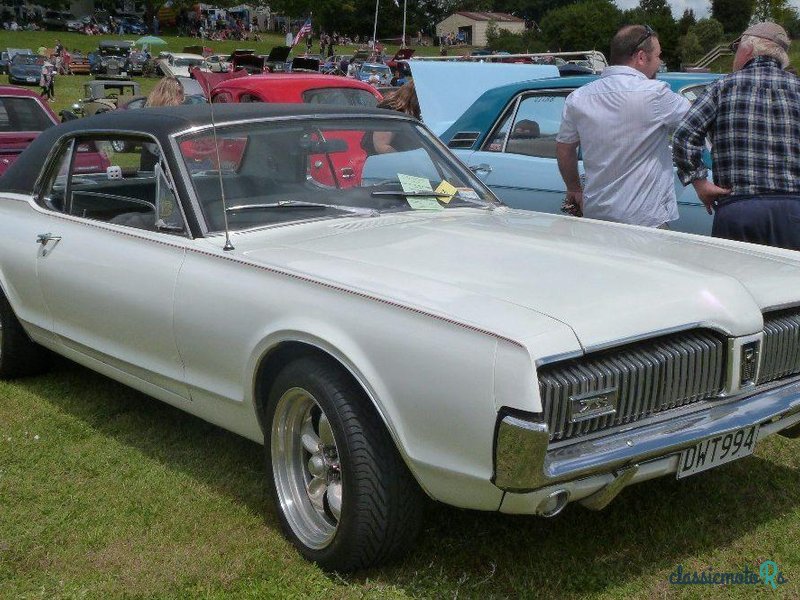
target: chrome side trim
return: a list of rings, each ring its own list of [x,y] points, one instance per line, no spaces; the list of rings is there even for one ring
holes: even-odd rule
[[[800,377],[795,377],[792,381],[781,386],[761,391],[721,404],[711,404],[704,410],[628,431],[548,450],[549,433],[545,424],[526,420],[518,416],[501,416],[496,439],[494,484],[507,491],[531,491],[557,483],[610,472],[630,465],[673,455],[703,439],[733,431],[750,425],[761,424],[771,432],[782,431],[800,423]]]

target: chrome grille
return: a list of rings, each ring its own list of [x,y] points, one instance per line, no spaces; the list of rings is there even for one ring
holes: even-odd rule
[[[790,310],[764,314],[764,332],[761,367],[758,380],[759,384],[777,380],[800,372],[800,309],[795,308]]]
[[[577,359],[541,367],[538,372],[545,421],[549,427],[551,441],[564,440],[595,431],[633,422],[656,413],[690,404],[719,394],[724,387],[726,346],[725,339],[711,331],[695,330],[652,339]],[[570,399],[615,388],[618,396],[616,413],[576,422],[569,422]]]

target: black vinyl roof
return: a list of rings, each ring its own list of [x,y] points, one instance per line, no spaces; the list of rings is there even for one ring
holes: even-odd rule
[[[258,103],[213,104],[213,122],[210,104],[185,105],[174,107],[158,107],[129,110],[112,111],[89,117],[75,119],[48,129],[41,133],[0,178],[0,191],[30,193],[50,151],[63,136],[78,132],[90,132],[123,131],[127,133],[143,133],[154,137],[166,148],[171,135],[190,128],[214,124],[220,126],[239,121],[296,116],[319,116],[336,115],[386,117],[389,110],[346,106]],[[394,112],[395,117],[401,114]]]

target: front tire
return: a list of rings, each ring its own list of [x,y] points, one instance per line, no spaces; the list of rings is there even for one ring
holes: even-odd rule
[[[270,392],[265,412],[265,442],[269,488],[277,508],[282,530],[303,556],[328,570],[349,571],[378,564],[398,555],[409,547],[418,533],[422,519],[423,497],[421,491],[402,460],[384,426],[365,394],[345,372],[318,358],[303,358],[290,363],[280,372]]]
[[[4,294],[0,291],[0,379],[7,379],[37,374],[46,370],[49,366],[49,355],[46,350],[31,340],[20,324]]]

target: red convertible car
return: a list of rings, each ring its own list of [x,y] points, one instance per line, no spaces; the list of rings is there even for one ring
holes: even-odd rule
[[[0,85],[0,176],[4,173],[8,168],[41,132],[48,128],[59,124],[58,118],[46,102],[35,91],[11,85]],[[76,154],[76,172],[103,172],[110,163],[96,148],[82,143]]]
[[[211,92],[211,102],[218,103],[254,102],[286,103],[329,104],[374,108],[383,96],[367,83],[332,75],[290,73],[258,75],[227,80],[215,85]]]

